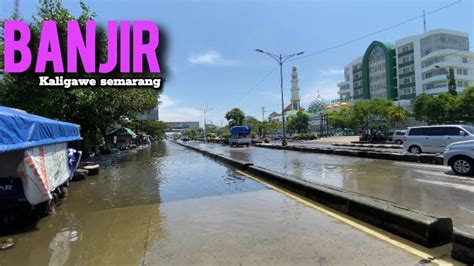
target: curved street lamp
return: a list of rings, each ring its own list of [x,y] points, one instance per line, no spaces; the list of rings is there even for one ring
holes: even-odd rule
[[[266,54],[272,58],[279,64],[280,68],[280,78],[281,98],[282,118],[283,137],[282,142],[282,146],[286,146],[287,144],[286,136],[285,121],[284,101],[283,86],[283,80],[282,69],[283,63],[287,61],[288,59],[292,57],[297,56],[304,54],[304,52],[294,53],[296,54],[284,55],[280,54],[278,55],[264,51],[261,49],[256,49],[255,51],[257,52]]]

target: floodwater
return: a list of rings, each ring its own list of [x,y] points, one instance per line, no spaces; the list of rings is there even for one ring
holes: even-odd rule
[[[216,144],[193,144],[242,160],[251,162],[256,165],[312,182],[321,183],[345,189],[365,195],[393,202],[406,207],[428,213],[452,218],[455,226],[474,231],[474,178],[456,176],[445,166],[361,158],[322,154],[315,154],[291,151],[252,147],[248,148],[233,148]]]
[[[84,181],[72,183],[68,196],[58,208],[55,214],[40,220],[33,230],[10,235],[17,244],[12,248],[0,252],[0,265],[156,265],[223,264],[227,265],[258,264],[285,265],[311,264],[324,265],[342,264],[391,265],[415,265],[420,259],[410,253],[384,242],[273,190],[236,172],[231,168],[175,144],[162,142],[152,145],[149,149],[137,150],[103,161],[100,175],[90,177]],[[1,242],[8,237],[0,237]]]

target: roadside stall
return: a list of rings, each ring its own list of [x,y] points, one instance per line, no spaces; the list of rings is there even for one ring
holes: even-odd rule
[[[107,137],[107,142],[110,144],[112,148],[116,148],[122,150],[124,150],[136,145],[137,139],[137,135],[134,131],[129,128],[125,127],[121,127],[107,134],[106,139]]]
[[[80,161],[81,153],[73,149],[68,149],[68,143],[80,140],[80,129],[79,125],[59,121],[35,115],[19,110],[0,106],[0,218],[5,222],[13,219],[21,214],[35,214],[39,216],[45,216],[54,210],[55,199],[64,197],[70,180]]]

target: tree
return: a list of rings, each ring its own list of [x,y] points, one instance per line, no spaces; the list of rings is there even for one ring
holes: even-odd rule
[[[237,108],[233,108],[233,109],[226,113],[225,117],[228,121],[229,127],[237,126],[242,125],[245,117],[245,114],[241,109]]]
[[[265,121],[261,122],[259,127],[258,130],[258,134],[263,137],[264,137],[270,134],[274,134],[278,132],[278,130],[282,128],[282,124],[279,122],[275,120],[268,120],[270,121]]]
[[[61,89],[38,86],[38,75],[33,71],[34,65],[27,72],[18,74],[7,74],[4,79],[0,81],[0,105],[8,106],[21,109],[31,113],[51,118],[75,123],[81,125],[81,134],[84,139],[83,144],[83,150],[87,154],[91,145],[100,145],[106,134],[120,116],[134,117],[138,114],[149,110],[157,105],[160,91],[154,89],[132,88],[128,89],[85,87],[70,89]],[[82,14],[78,17],[74,17],[67,9],[63,7],[61,1],[42,1],[37,12],[33,17],[33,21],[30,26],[31,34],[30,47],[34,47],[32,51],[33,58],[37,58],[39,38],[43,21],[48,20],[55,20],[57,24],[61,50],[65,56],[67,40],[66,22],[70,20],[78,20],[81,28],[84,29],[85,21],[93,19],[95,14],[81,1]],[[107,62],[107,36],[103,30],[98,29],[96,40],[96,57],[99,62]],[[82,66],[78,66],[78,73],[73,75],[63,74],[64,78],[77,77],[93,78],[101,76],[85,73]],[[46,76],[56,76],[48,66],[45,73],[40,74]],[[115,71],[106,75],[109,77],[121,75]],[[65,57],[62,62],[67,62]]]
[[[185,128],[182,133],[183,136],[189,138],[189,139],[193,139],[197,138],[198,134],[197,130],[192,128]]]
[[[454,95],[452,96],[457,96],[456,85],[456,81],[455,77],[454,70],[453,68],[449,68],[448,78],[448,82],[449,94]]]
[[[217,133],[217,132],[219,128],[219,127],[213,124],[207,124],[206,126],[206,130],[207,134],[212,133]]]
[[[252,116],[245,116],[244,120],[242,124],[251,127],[252,131],[258,131],[261,122],[259,120]]]
[[[457,113],[460,115],[461,120],[465,122],[470,124],[474,124],[474,87],[470,87],[465,89],[464,90],[462,96],[462,97],[459,102],[459,110],[461,110]]]
[[[287,127],[290,132],[296,132],[300,134],[303,133],[307,132],[309,128],[309,116],[305,113],[301,111],[298,111],[295,116],[290,116],[289,119]]]
[[[427,122],[428,124],[432,124],[455,123],[460,121],[464,112],[464,109],[461,109],[462,98],[465,96],[460,97],[447,93],[438,95],[432,95],[422,94],[416,98],[413,104],[413,108],[416,120],[418,120]]]
[[[138,133],[140,131],[144,132],[148,135],[152,136],[154,138],[164,139],[165,133],[168,128],[167,124],[161,121],[151,120],[135,120],[131,122],[130,122],[128,126],[133,129]]]

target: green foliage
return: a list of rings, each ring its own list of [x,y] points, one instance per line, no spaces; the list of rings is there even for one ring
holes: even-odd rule
[[[153,89],[133,88],[129,89],[105,88],[98,88],[94,87],[88,88],[62,89],[43,87],[38,87],[38,75],[31,70],[20,74],[8,74],[0,83],[0,104],[24,110],[31,113],[51,118],[75,123],[81,125],[81,134],[84,139],[83,144],[85,144],[84,150],[87,154],[90,146],[100,144],[106,133],[121,116],[134,117],[138,114],[149,110],[158,104],[157,97],[160,92]],[[83,29],[86,20],[94,18],[95,14],[81,1],[82,14],[78,17],[74,17],[67,9],[62,6],[61,1],[42,1],[37,12],[33,17],[33,21],[30,26],[31,32],[31,47],[38,47],[38,42],[40,35],[42,22],[46,20],[55,20],[57,24],[61,50],[65,55],[67,41],[66,26],[66,21],[77,19]],[[97,30],[96,56],[98,61],[103,62],[107,60],[107,36],[103,31]],[[71,75],[64,74],[65,78],[76,77],[92,78],[96,76],[86,73],[79,66],[77,74]],[[43,76],[55,76],[51,68],[47,68]],[[32,49],[33,58],[37,57],[37,48]]]
[[[308,133],[306,136],[306,139],[309,140],[313,140],[317,138],[316,134],[312,133]]]
[[[292,139],[297,141],[302,139],[302,135],[297,133],[292,135]]]
[[[243,122],[245,118],[245,114],[241,109],[237,108],[234,108],[232,109],[226,113],[225,117],[228,121],[229,127],[238,126],[243,125]]]
[[[408,119],[408,112],[401,107],[395,106],[391,100],[381,99],[373,99],[375,100],[359,101],[352,106],[343,108],[336,111],[327,111],[324,113],[328,115],[328,123],[333,128],[353,128],[360,127],[363,131],[370,128],[381,127],[387,127],[387,123],[404,122]]]
[[[305,113],[301,111],[298,111],[295,116],[291,116],[289,117],[287,127],[289,132],[291,132],[304,133],[308,131],[309,127],[309,116]]]
[[[213,132],[209,133],[206,133],[207,138],[210,139],[216,139],[217,138],[217,134],[215,133],[211,133]]]
[[[413,104],[414,113],[416,120],[425,121],[429,124],[463,123],[474,123],[474,87],[470,87],[465,89],[461,95],[454,95],[450,93],[446,93],[437,95],[432,95],[422,94],[416,98]]]
[[[460,115],[461,120],[467,122],[465,123],[474,124],[474,87],[470,87],[465,89],[459,102],[459,110],[458,114]]]
[[[279,122],[275,120],[271,120],[269,121],[265,121],[261,122],[257,131],[260,136],[265,137],[266,135],[275,134],[279,131],[278,130],[282,128],[282,124]]]
[[[448,77],[448,82],[449,94],[454,95],[452,96],[457,96],[456,85],[456,81],[454,73],[454,69],[453,68],[449,68]]]
[[[229,132],[225,132],[227,133],[222,134],[220,137],[224,139],[229,139],[231,137],[231,133]]]
[[[190,139],[195,139],[197,138],[199,134],[197,130],[193,128],[187,128],[183,130],[182,135],[184,137],[186,137]]]
[[[135,132],[144,132],[148,135],[153,137],[154,138],[163,139],[165,135],[165,133],[168,128],[167,124],[161,121],[151,120],[135,120],[130,123],[129,122],[128,128],[129,127],[135,130]]]
[[[215,125],[211,124],[207,124],[206,127],[206,133],[214,133],[218,134],[217,133],[219,129],[219,127]]]
[[[413,108],[416,120],[425,121],[430,124],[454,123],[460,120],[460,112],[459,114],[461,98],[448,93],[447,93],[434,96],[423,94],[416,98],[413,104]]]
[[[176,140],[180,138],[180,134],[176,132],[172,134],[173,141],[174,140]]]
[[[251,139],[256,139],[257,135],[258,134],[254,131],[251,131],[250,135],[251,137]]]

